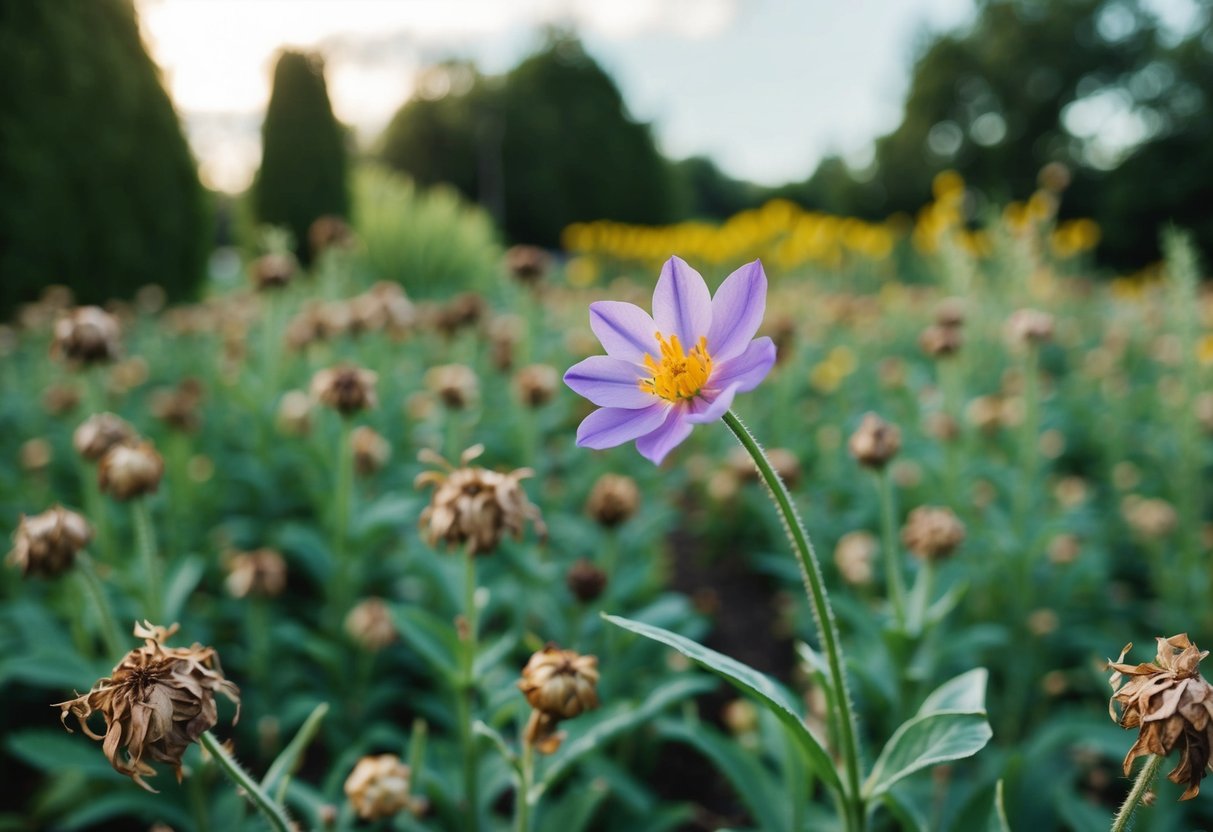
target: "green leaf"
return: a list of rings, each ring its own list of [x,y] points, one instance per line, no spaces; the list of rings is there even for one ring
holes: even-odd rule
[[[1011,832],[1006,813],[1004,799],[1004,780],[1000,779],[997,782],[989,821],[987,827],[987,832]]]
[[[169,581],[165,591],[164,620],[170,622],[179,618],[181,610],[185,602],[198,585],[204,575],[205,565],[202,559],[195,555],[190,555],[182,560]]]
[[[5,748],[13,755],[39,770],[50,773],[61,771],[68,768],[86,773],[91,777],[100,777],[117,781],[125,778],[113,769],[102,752],[99,744],[81,735],[73,718],[68,717],[76,735],[71,735],[60,729],[31,729],[9,735],[4,742]]]
[[[808,763],[819,778],[839,794],[843,793],[843,787],[833,761],[817,739],[808,729],[789,694],[768,677],[744,664],[679,635],[660,628],[612,615],[604,615],[605,620],[620,627],[671,647],[706,669],[724,678],[744,693],[753,697],[776,717],[805,751]]]
[[[289,743],[270,765],[261,783],[263,790],[272,795],[280,782],[284,788],[292,773],[298,770],[302,755],[318,731],[321,723],[329,708],[328,703],[322,702],[315,707]],[[284,792],[278,792],[277,799],[281,802]]]
[[[988,672],[985,668],[975,668],[948,681],[929,694],[918,711],[919,716],[937,712],[974,713],[985,714],[985,700]]]
[[[473,732],[476,736],[488,739],[504,760],[517,772],[519,766],[519,758],[511,749],[503,736],[495,729],[481,720],[476,720],[473,724]]]
[[[966,758],[980,751],[993,735],[984,713],[961,713],[944,711],[918,715],[901,725],[882,750],[863,789],[864,798],[871,800],[884,794],[897,782],[919,770],[945,762]]]
[[[894,791],[889,791],[882,795],[882,800],[885,806],[897,821],[902,832],[929,832],[929,825],[927,820],[912,801]]]
[[[461,649],[455,629],[436,616],[415,605],[396,604],[391,608],[404,645],[419,654],[450,684],[459,674],[455,659]]]

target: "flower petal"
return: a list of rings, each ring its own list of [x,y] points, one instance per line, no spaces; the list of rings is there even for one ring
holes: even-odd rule
[[[604,449],[619,445],[645,435],[660,427],[671,409],[668,403],[660,402],[649,407],[640,409],[600,408],[585,418],[578,427],[576,444],[581,447]]]
[[[704,424],[719,420],[731,406],[735,395],[738,391],[738,385],[734,382],[710,397],[700,397],[692,400],[687,420],[693,424]]]
[[[754,389],[766,376],[775,362],[776,352],[774,344],[769,337],[763,337],[755,340],[739,355],[715,367],[710,382],[712,386],[723,389],[732,386],[736,386],[736,392],[746,392]]]
[[[680,258],[673,256],[664,265],[653,296],[653,316],[659,331],[664,335],[677,334],[685,350],[691,349],[699,338],[708,334],[712,321],[712,306],[710,293],[701,275]]]
[[[564,381],[573,391],[601,407],[636,409],[650,406],[656,402],[656,396],[640,389],[638,385],[641,374],[638,365],[607,356],[592,356],[571,367],[564,375]]]
[[[761,262],[756,260],[736,270],[721,284],[711,302],[712,309],[711,326],[707,336],[708,351],[714,361],[722,362],[740,355],[753,338],[761,324],[765,309],[767,281]]]
[[[688,410],[685,404],[671,407],[664,423],[656,429],[637,439],[636,446],[640,453],[655,464],[660,464],[668,453],[690,435],[693,426],[687,419]]]
[[[590,327],[609,355],[614,358],[640,364],[646,353],[656,356],[660,352],[655,337],[658,327],[651,316],[634,304],[618,301],[600,301],[590,304]]]

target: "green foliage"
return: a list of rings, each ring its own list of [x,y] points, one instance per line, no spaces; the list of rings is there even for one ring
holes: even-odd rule
[[[272,92],[262,131],[262,161],[254,187],[254,207],[259,223],[286,226],[294,235],[297,254],[306,262],[312,254],[308,245],[308,231],[313,221],[324,215],[348,216],[349,196],[347,190],[347,165],[344,133],[333,115],[324,78],[322,61],[315,55],[287,50],[281,53],[275,68]]]
[[[158,283],[175,299],[191,296],[203,275],[207,226],[204,199],[188,147],[156,69],[143,47],[131,5],[127,0],[64,3],[0,3],[0,76],[6,80],[0,103],[0,314],[36,296],[51,281],[71,285],[81,302],[131,296],[142,285]]]
[[[491,220],[483,210],[469,204],[451,189],[440,186],[425,190],[403,177],[381,168],[368,166],[357,170],[354,179],[354,212],[355,224],[363,244],[363,263],[374,278],[398,281],[414,296],[443,296],[470,289],[484,289],[492,285],[499,269],[501,252]]]

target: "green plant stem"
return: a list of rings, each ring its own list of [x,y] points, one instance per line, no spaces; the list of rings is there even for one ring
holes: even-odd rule
[[[291,823],[285,812],[284,808],[273,801],[253,778],[247,773],[221,743],[209,732],[204,732],[199,739],[200,743],[244,795],[263,815],[271,828],[277,832],[291,832]]]
[[[1109,832],[1126,832],[1130,827],[1131,817],[1144,796],[1151,786],[1165,757],[1158,755],[1149,755],[1137,777],[1128,795],[1116,814]]]
[[[82,550],[76,557],[76,570],[86,594],[89,596],[96,610],[103,640],[109,657],[115,661],[126,652],[121,634],[116,624],[101,581],[90,556]]]
[[[906,626],[906,592],[895,532],[894,515],[894,499],[892,479],[886,467],[875,473],[881,506],[881,528],[884,553],[887,588],[895,619],[899,629],[904,630]]]
[[[113,557],[113,549],[109,519],[97,480],[97,472],[94,464],[79,458],[79,469],[84,508],[88,519],[93,528],[95,544],[94,549],[103,560]]]
[[[531,794],[531,790],[534,773],[534,752],[532,744],[524,741],[522,745],[522,751],[519,769],[519,786],[518,793],[515,803],[515,832],[530,832]]]
[[[839,727],[840,752],[843,759],[847,793],[842,796],[845,809],[845,826],[852,832],[862,832],[866,821],[861,791],[860,764],[856,725],[844,672],[842,650],[836,622],[830,606],[818,560],[808,536],[796,512],[788,491],[759,445],[738,417],[731,411],[724,413],[723,420],[754,461],[775,502],[798,559],[801,573],[818,627],[818,633],[826,658],[835,701],[840,712]]]
[[[464,589],[464,605],[463,620],[460,634],[463,644],[458,696],[458,712],[460,740],[462,749],[465,798],[467,805],[467,824],[464,829],[474,832],[479,828],[478,793],[477,741],[473,730],[473,717],[475,686],[474,665],[477,646],[477,615],[475,599],[476,585],[475,556],[470,550],[465,553],[466,563]]]
[[[164,599],[161,561],[157,546],[155,531],[152,521],[147,496],[138,496],[131,503],[132,516],[137,545],[145,576],[147,597],[145,613],[149,621],[158,624],[167,624],[162,621]]]
[[[351,443],[352,427],[349,419],[342,416],[335,461],[335,496],[333,532],[334,577],[333,594],[334,615],[339,623],[351,605],[353,589],[351,571],[352,567],[347,556],[348,530],[352,492],[353,465]]]

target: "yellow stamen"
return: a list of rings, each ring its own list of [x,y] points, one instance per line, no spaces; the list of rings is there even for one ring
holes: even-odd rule
[[[646,353],[643,362],[651,373],[651,378],[641,379],[639,385],[641,389],[670,402],[677,402],[695,397],[707,383],[712,371],[712,361],[707,351],[706,337],[700,337],[697,344],[689,352],[685,352],[676,333],[667,338],[658,331],[655,336],[660,346],[660,361]]]

